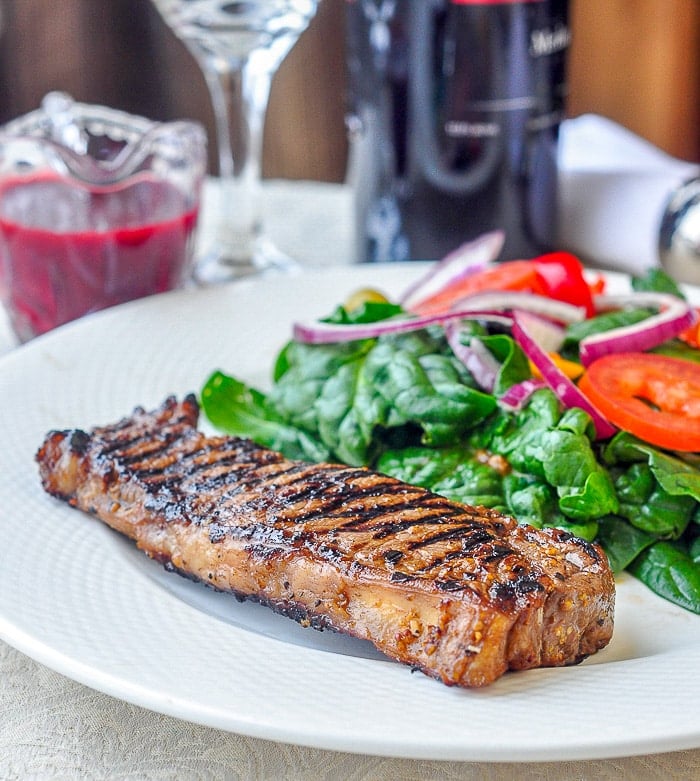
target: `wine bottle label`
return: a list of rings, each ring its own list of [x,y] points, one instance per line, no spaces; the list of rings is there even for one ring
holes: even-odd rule
[[[571,40],[571,35],[568,26],[562,23],[557,23],[555,26],[547,28],[534,30],[530,36],[530,47],[529,51],[531,56],[538,57],[549,56],[567,49]]]

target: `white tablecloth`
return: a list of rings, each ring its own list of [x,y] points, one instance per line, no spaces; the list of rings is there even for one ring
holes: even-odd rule
[[[621,779],[636,781],[700,778],[700,750],[609,760],[556,763],[469,763],[402,760],[331,752],[269,742],[190,724],[136,707],[87,688],[56,673],[0,642],[0,779],[350,779],[354,781],[430,779],[526,780]],[[640,200],[640,182],[646,188],[642,199],[653,223],[670,188],[695,169],[667,159],[607,123],[589,117],[572,127],[565,139],[564,197],[572,245],[612,267],[639,268],[655,262],[652,240],[656,223],[625,237],[625,224],[616,208],[621,190]],[[309,265],[350,262],[352,255],[351,193],[344,186],[275,182],[265,187],[270,232],[280,246]],[[17,347],[4,314],[0,310],[0,354]],[[625,171],[611,177],[609,172],[627,161]],[[616,230],[620,243],[609,241]]]

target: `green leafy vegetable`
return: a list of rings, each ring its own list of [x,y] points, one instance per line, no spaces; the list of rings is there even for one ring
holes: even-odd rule
[[[644,550],[628,567],[629,571],[637,577],[656,593],[666,599],[690,611],[700,614],[700,568],[690,555],[680,547],[668,542],[656,542]]]
[[[610,515],[598,520],[598,540],[604,548],[608,557],[613,572],[619,572],[627,568],[632,561],[644,550],[655,542],[654,536],[638,529],[626,522],[622,518]]]
[[[501,474],[487,463],[480,461],[460,448],[437,449],[421,447],[410,447],[397,450],[390,450],[383,453],[376,465],[380,471],[410,483],[428,488],[448,498],[465,503],[501,509],[505,509]]]
[[[692,347],[679,339],[672,339],[650,350],[650,352],[678,359],[691,361],[695,363],[700,363],[700,350]]]
[[[651,267],[646,272],[644,276],[631,277],[631,286],[634,291],[642,292],[646,291],[655,292],[668,293],[680,298],[685,298],[676,281],[662,269],[658,267]]]
[[[208,380],[201,393],[201,401],[205,413],[213,425],[231,435],[250,437],[261,444],[286,453],[289,457],[317,461],[327,460],[329,456],[328,450],[314,438],[303,431],[287,423],[276,412],[265,395],[239,381],[220,372],[215,372]]]
[[[628,520],[634,527],[650,533],[661,539],[678,539],[688,526],[695,506],[694,498],[686,494],[670,494],[655,480],[653,471],[647,464],[636,462],[620,473],[614,484],[620,501],[619,514]]]
[[[328,318],[325,318],[325,322],[344,324],[357,324],[378,322],[400,314],[404,311],[400,305],[389,302],[364,301],[361,305],[351,310],[343,306],[339,306]]]
[[[619,432],[610,442],[603,451],[604,462],[611,465],[627,462],[647,461],[653,475],[663,489],[671,495],[686,495],[693,497],[696,501],[700,501],[700,471],[696,467],[680,458],[675,457],[652,446],[625,432]]]

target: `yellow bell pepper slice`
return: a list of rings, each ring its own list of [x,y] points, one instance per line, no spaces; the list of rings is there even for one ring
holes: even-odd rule
[[[578,379],[584,372],[584,367],[579,363],[565,359],[557,353],[549,353],[548,355],[557,368],[565,374],[569,379],[574,380]],[[534,377],[541,378],[542,376],[536,366],[530,360],[529,364]]]

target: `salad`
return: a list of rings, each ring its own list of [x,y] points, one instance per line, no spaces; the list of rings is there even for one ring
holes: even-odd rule
[[[281,348],[272,371],[272,387],[265,393],[222,371],[214,371],[201,390],[203,412],[219,431],[250,438],[291,458],[365,465],[461,502],[488,506],[537,527],[555,526],[602,545],[614,571],[627,570],[664,599],[700,614],[700,330],[697,314],[673,281],[659,269],[632,280],[629,295],[607,295],[603,276],[590,276],[576,257],[561,251],[532,259],[495,263],[504,237],[497,232],[478,238],[436,264],[397,301],[389,301],[377,290],[358,291],[322,321],[295,324],[291,340]]]

